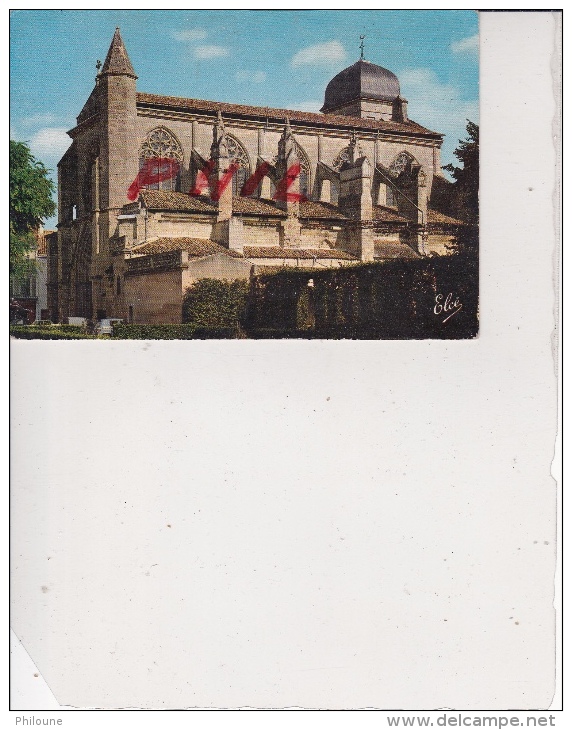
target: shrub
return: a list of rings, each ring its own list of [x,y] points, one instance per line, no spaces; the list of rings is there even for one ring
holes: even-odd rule
[[[95,336],[86,334],[83,328],[77,328],[83,330],[80,332],[70,331],[67,329],[61,329],[58,327],[42,327],[30,325],[31,326],[13,326],[9,328],[10,335],[16,338],[20,339],[61,340],[96,339]]]
[[[113,330],[113,339],[147,340],[180,340],[203,339],[232,339],[238,336],[237,327],[217,328],[199,328],[189,324],[142,325],[120,324],[115,324]]]
[[[249,287],[249,283],[241,280],[229,282],[206,278],[198,281],[188,288],[183,299],[182,318],[183,322],[208,331],[231,328],[235,328],[243,321]]]
[[[78,334],[86,334],[87,330],[86,327],[77,325],[61,324],[57,324],[43,320],[34,323],[28,326],[35,328],[33,330],[41,330],[53,332],[64,332]]]

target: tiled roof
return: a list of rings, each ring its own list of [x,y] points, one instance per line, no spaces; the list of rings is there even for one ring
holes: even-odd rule
[[[187,251],[190,257],[202,257],[222,253],[237,258],[241,258],[241,255],[237,252],[227,249],[211,240],[185,237],[178,238],[160,238],[138,245],[132,249],[133,253],[141,255],[162,253],[172,251]]]
[[[261,199],[233,196],[233,212],[237,213],[259,215],[272,215],[282,217],[286,217],[286,212],[277,206],[275,201],[270,199]],[[327,203],[309,200],[300,202],[300,217],[302,218],[347,220],[346,216],[342,214],[337,206]]]
[[[342,214],[337,206],[332,204],[318,201],[304,201],[300,203],[300,217],[304,218],[327,219],[332,219],[347,220],[347,217]]]
[[[139,194],[143,206],[151,210],[156,210],[214,214],[217,210],[216,204],[205,196],[195,197],[179,192],[144,190]],[[233,196],[233,212],[244,215],[286,217],[286,212],[277,207],[275,200]],[[333,219],[346,220],[345,216],[341,214],[337,206],[327,203],[315,201],[305,201],[300,203],[300,214],[302,218]]]
[[[283,248],[278,246],[258,247],[244,246],[244,257],[250,258],[289,259],[315,259],[355,260],[355,257],[345,251],[338,249],[311,249]]]
[[[419,258],[419,254],[406,244],[402,243],[391,243],[380,240],[374,240],[375,251],[374,256],[375,259],[390,259]]]
[[[373,216],[374,220],[382,222],[388,222],[409,223],[410,221],[406,218],[398,213],[395,209],[385,206],[373,206]]]
[[[291,122],[332,127],[353,128],[428,137],[441,140],[442,135],[431,131],[412,121],[405,122],[365,119],[349,116],[325,114],[264,107],[259,107],[221,102],[159,95],[137,92],[137,103],[141,106],[160,107],[191,112],[209,112],[215,115],[219,111],[224,115],[232,115],[259,120],[267,118],[279,122],[283,122],[287,116]]]
[[[140,200],[145,208],[158,210],[188,212],[201,213],[216,213],[217,209],[215,204],[211,200],[204,196],[198,197],[194,197],[184,193],[152,190],[145,190],[140,192]]]
[[[464,222],[433,209],[429,208],[427,217],[429,224],[434,224],[454,226],[461,226],[466,225]]]
[[[140,194],[140,200],[143,206],[151,210],[210,214],[214,215],[217,211],[217,205],[206,196],[194,197],[185,193],[177,192],[150,190],[143,190]],[[286,212],[277,207],[275,201],[267,199],[261,199],[237,196],[233,196],[233,213],[244,215],[286,217]],[[338,220],[343,221],[347,220],[336,205],[318,201],[302,201],[300,205],[300,218],[307,219]],[[411,222],[392,208],[384,206],[373,206],[374,221],[405,224]],[[429,222],[453,225],[462,225],[462,222],[435,211],[430,211]],[[128,207],[124,206],[126,212]]]
[[[251,198],[238,196],[233,196],[232,208],[234,213],[245,214],[280,217],[286,217],[286,212],[276,207],[276,203],[272,200]]]
[[[48,254],[47,245],[47,241],[49,236],[53,234],[57,234],[57,232],[53,230],[44,230],[36,232],[36,255],[40,256],[44,256]]]

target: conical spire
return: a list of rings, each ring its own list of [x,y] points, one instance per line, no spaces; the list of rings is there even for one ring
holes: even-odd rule
[[[117,27],[103,66],[99,75],[126,75],[136,79],[137,77],[130,61],[118,27]]]

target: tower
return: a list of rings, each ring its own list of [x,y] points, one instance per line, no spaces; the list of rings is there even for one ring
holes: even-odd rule
[[[136,132],[136,75],[117,27],[103,65],[97,76],[94,92],[97,110],[97,127],[99,131],[99,151],[95,173],[97,191],[94,197],[95,232],[92,247],[91,271],[93,310],[94,317],[118,316],[113,304],[117,277],[123,273],[113,268],[113,253],[111,240],[117,235],[117,218],[123,205],[128,202],[127,191],[138,174],[138,155],[133,151],[137,149]]]
[[[136,76],[121,36],[119,28],[116,28],[108,53],[97,79],[98,104],[100,111],[100,178],[102,182],[100,193],[100,206],[102,210],[119,210],[127,201],[126,191],[138,173],[138,159],[132,154],[133,143],[136,133]]]
[[[344,115],[377,120],[407,121],[407,101],[400,95],[400,85],[397,76],[389,70],[364,60],[362,48],[362,57],[356,63],[337,74],[328,84],[326,88],[324,104],[321,111],[326,114]]]

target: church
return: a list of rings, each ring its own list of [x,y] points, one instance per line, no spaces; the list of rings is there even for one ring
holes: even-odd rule
[[[397,76],[363,58],[339,73],[327,84],[321,114],[158,95],[137,91],[137,77],[117,28],[103,65],[99,64],[95,85],[69,134],[72,143],[58,164],[58,229],[48,251],[48,305],[53,321],[63,322],[72,315],[93,319],[116,317],[135,324],[180,323],[183,292],[200,278],[241,279],[280,267],[316,268],[350,266],[366,262],[444,254],[463,223],[431,207],[431,192],[447,184],[441,172],[440,152],[443,136],[410,120]]]

